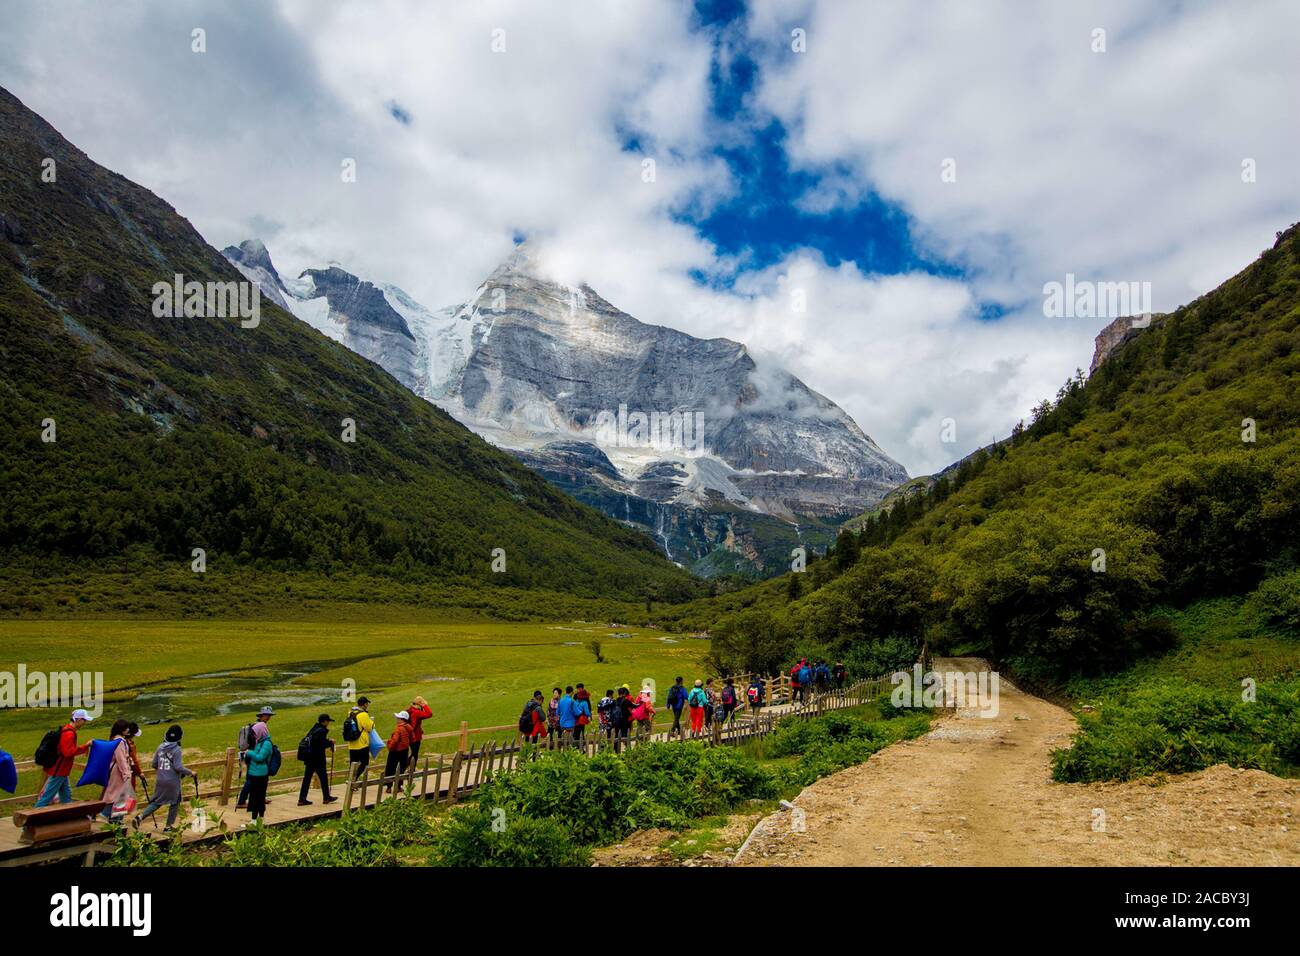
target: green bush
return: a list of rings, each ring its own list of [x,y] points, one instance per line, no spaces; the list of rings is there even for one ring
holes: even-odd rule
[[[915,709],[899,710],[897,716],[872,720],[844,713],[834,713],[804,720],[792,720],[780,723],[767,752],[773,756],[799,755],[797,764],[782,769],[781,783],[785,789],[801,788],[823,777],[867,760],[870,756],[897,741],[917,737],[929,728],[931,712]],[[896,710],[885,704],[881,712]]]
[[[1156,773],[1187,773],[1221,763],[1235,767],[1261,769],[1277,773],[1300,766],[1300,683],[1294,682],[1260,689],[1254,702],[1244,701],[1236,694],[1196,685],[1180,679],[1163,679],[1134,689],[1126,695],[1103,699],[1097,712],[1080,714],[1080,727],[1070,748],[1052,752],[1053,778],[1060,782],[1128,780]]]
[[[485,806],[470,805],[455,810],[438,830],[432,842],[431,865],[450,867],[537,867],[584,866],[590,863],[590,851],[576,844],[572,833],[563,823],[551,818],[531,818],[518,813],[507,813],[498,829],[493,827],[494,813]]]
[[[1249,608],[1262,622],[1300,632],[1300,568],[1287,573],[1267,578],[1250,597],[1247,603]]]

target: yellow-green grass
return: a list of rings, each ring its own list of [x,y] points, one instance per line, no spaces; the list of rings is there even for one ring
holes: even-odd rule
[[[381,733],[386,736],[395,724],[394,712],[404,708],[416,694],[426,697],[435,715],[424,724],[428,733],[457,730],[463,720],[472,728],[514,724],[529,693],[583,681],[595,698],[624,682],[634,687],[649,677],[658,684],[660,705],[673,676],[700,677],[708,642],[648,629],[583,622],[533,623],[413,621],[405,613],[392,623],[300,621],[0,621],[1,670],[13,673],[22,662],[29,672],[102,671],[105,700],[102,714],[81,737],[102,736],[117,717],[145,723],[140,749],[143,759],[156,747],[168,722],[182,723],[186,755],[222,755],[264,698],[274,700],[285,692],[317,690],[329,701],[276,706],[271,735],[289,758],[320,711],[335,716],[333,736],[340,743],[345,690],[355,684],[355,694],[368,696]],[[0,746],[19,760],[30,760],[43,733],[65,721],[67,708],[0,709]],[[229,679],[198,676],[227,670],[255,685],[246,691],[224,686]],[[187,695],[164,708],[149,694],[178,688]],[[319,669],[297,678],[275,676],[312,661]],[[455,739],[427,743],[423,751],[454,750]],[[19,794],[35,789],[36,773],[22,774]],[[597,664],[588,643],[600,640],[605,663]],[[224,715],[217,710],[247,696],[247,703]],[[506,732],[481,736],[504,738]]]

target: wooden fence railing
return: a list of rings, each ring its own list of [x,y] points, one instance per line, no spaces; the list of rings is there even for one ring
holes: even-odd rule
[[[348,773],[341,810],[345,814],[367,807],[373,791],[376,806],[405,794],[452,804],[499,773],[508,772],[550,750],[577,750],[590,757],[612,749],[616,753],[651,742],[672,742],[698,739],[712,745],[736,745],[771,735],[780,721],[812,718],[828,712],[860,706],[890,692],[891,681],[889,675],[855,683],[849,687],[810,695],[808,700],[780,713],[749,712],[747,705],[740,705],[729,722],[715,723],[700,737],[658,731],[617,737],[597,729],[579,741],[553,739],[531,746],[516,732],[512,738],[492,741],[450,754],[422,755],[420,767],[413,762],[403,772],[374,776],[371,768],[355,779]]]
[[[463,720],[458,730],[424,733],[421,758],[426,766],[414,772],[438,779],[437,766],[442,765],[450,776],[450,761],[460,754],[462,763],[478,761],[486,745],[480,741],[487,736],[492,747],[501,747],[518,736],[517,724],[509,724],[472,728]],[[242,785],[244,772],[237,748],[229,747],[223,755],[186,759],[185,767],[198,772],[200,798],[217,800],[220,805],[227,806]],[[764,678],[764,707],[783,706],[793,703],[793,687],[788,673]],[[292,752],[282,752],[286,769],[292,768],[292,772],[276,775],[268,788],[268,795],[295,792],[301,783],[301,770]],[[344,746],[338,746],[339,759],[331,750],[327,771],[331,785],[347,783],[350,768]],[[661,704],[648,739],[666,741],[672,724],[671,711]],[[739,724],[749,717],[745,693],[752,675],[747,673],[732,677],[737,691]],[[29,793],[0,799],[0,816],[35,802],[37,794]],[[853,687],[817,694],[809,693],[806,707],[816,707],[817,703],[851,694]],[[156,772],[148,764],[149,755],[141,753],[143,776],[151,792]],[[600,728],[595,723],[588,725],[588,746],[596,746]],[[39,769],[33,760],[15,762],[19,774]],[[439,742],[455,739],[454,750],[434,750]],[[888,677],[859,682],[853,688],[889,681]],[[724,679],[714,678],[715,693],[721,691]],[[193,784],[186,780],[184,793],[188,794]],[[733,734],[718,742],[733,742]],[[661,699],[667,692],[659,688]]]

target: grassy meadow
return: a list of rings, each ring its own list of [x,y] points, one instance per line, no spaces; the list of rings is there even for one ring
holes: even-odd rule
[[[388,735],[394,724],[393,714],[420,693],[434,710],[426,732],[455,731],[464,719],[472,728],[514,723],[531,691],[583,681],[597,699],[607,687],[655,679],[661,702],[674,675],[699,676],[709,642],[647,629],[573,621],[554,624],[427,620],[416,610],[389,609],[385,622],[234,620],[172,621],[114,620],[0,620],[0,642],[9,661],[25,663],[29,671],[102,671],[104,678],[105,709],[88,736],[102,736],[116,717],[139,721],[145,731],[139,745],[143,757],[157,746],[168,723],[182,723],[186,755],[219,754],[235,742],[237,731],[265,701],[276,709],[271,734],[288,758],[320,712],[336,716],[333,737],[340,742],[345,688],[355,681],[356,694],[368,696],[381,733]],[[0,748],[29,761],[42,734],[67,719],[63,708],[0,709]],[[599,640],[605,661],[598,664],[588,643]],[[31,791],[35,775],[25,773],[18,792]]]

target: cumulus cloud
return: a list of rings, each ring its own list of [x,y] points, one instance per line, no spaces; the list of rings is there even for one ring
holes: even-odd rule
[[[333,260],[371,280],[396,283],[431,308],[465,300],[524,233],[569,273],[636,317],[704,336],[729,336],[778,361],[849,413],[913,474],[934,470],[1002,434],[1088,358],[1101,321],[1044,319],[1041,286],[1064,277],[1151,281],[1156,309],[1169,309],[1215,286],[1271,243],[1273,232],[1298,217],[1300,60],[1294,54],[1300,8],[1286,0],[1248,0],[1230,5],[1168,2],[1028,5],[1008,2],[858,3],[810,0],[754,0],[740,31],[719,37],[699,28],[684,1],[528,2],[322,4],[301,0],[256,4],[142,2],[124,7],[68,0],[57,4],[5,4],[6,30],[0,34],[0,81],[97,160],[163,195],[217,247],[259,234],[286,275]],[[792,248],[779,263],[755,270],[743,251],[724,257],[693,224],[741,188],[715,150],[740,143],[775,117],[787,128],[789,161],[815,178],[797,208],[823,214],[879,196],[905,213],[919,249],[954,266],[953,276],[873,274],[850,262],[831,265],[818,248]],[[710,63],[747,53],[758,61],[758,85],[736,116],[721,120],[710,111]],[[807,30],[807,53],[790,50],[790,29]],[[1259,181],[1242,184],[1241,161],[1255,159]],[[192,29],[206,29],[207,53],[191,52]],[[944,418],[957,421],[957,443],[940,442]],[[940,182],[940,163],[955,158],[957,182]],[[1107,52],[1092,53],[1092,30],[1106,29]],[[356,160],[356,183],[341,180],[343,160]],[[994,321],[981,316],[988,302],[1008,312]]]

